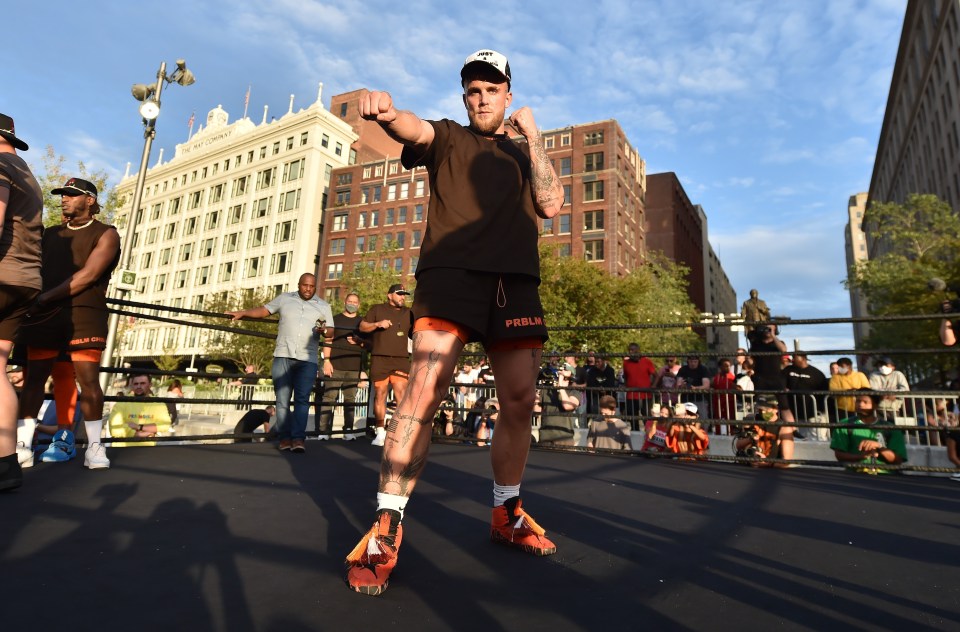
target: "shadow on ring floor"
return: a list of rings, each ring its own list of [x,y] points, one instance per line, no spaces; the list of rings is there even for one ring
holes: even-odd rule
[[[309,442],[306,455],[279,454],[269,443],[112,449],[113,468],[92,472],[82,468],[82,454],[66,464],[40,464],[26,472],[22,490],[0,496],[0,562],[4,578],[4,629],[30,629],[56,618],[73,629],[302,630],[401,628],[423,630],[768,629],[956,629],[960,626],[959,537],[960,486],[948,480],[923,477],[877,477],[807,469],[780,470],[532,451],[523,488],[524,505],[559,546],[557,555],[537,559],[492,544],[487,540],[491,486],[488,451],[470,447],[438,445],[407,509],[404,544],[389,590],[379,599],[353,594],[343,584],[342,560],[372,522],[380,451],[364,441]]]

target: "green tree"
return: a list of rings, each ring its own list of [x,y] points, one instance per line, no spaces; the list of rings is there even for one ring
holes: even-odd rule
[[[176,371],[179,367],[183,360],[184,356],[174,354],[175,345],[164,345],[161,355],[154,357],[152,361],[158,369],[165,372]],[[164,383],[169,383],[171,379],[167,375],[163,379]]]
[[[865,214],[864,223],[872,237],[878,240],[882,254],[852,267],[846,281],[847,288],[858,288],[866,299],[870,314],[879,317],[893,315],[928,314],[936,312],[943,297],[930,292],[928,285],[930,278],[940,278],[955,288],[960,279],[957,266],[960,243],[960,219],[947,204],[933,195],[911,194],[904,204],[888,203],[873,203]],[[869,336],[861,343],[868,349],[940,348],[936,321],[920,321],[871,322]],[[933,355],[926,356],[904,355],[894,359],[900,369],[905,371],[911,379],[916,380],[947,369],[950,361],[947,356]]]
[[[211,330],[207,344],[210,356],[233,361],[241,371],[246,365],[253,365],[258,373],[268,373],[272,362],[277,328],[275,323],[259,322],[244,320],[232,323],[226,319],[210,316],[202,318],[205,322],[223,326],[230,326],[247,330],[271,334],[270,338],[239,333]],[[263,288],[237,290],[233,292],[216,294],[204,302],[204,310],[216,313],[248,309],[264,305],[275,297],[270,290]]]
[[[703,340],[690,328],[648,328],[555,330],[560,327],[580,327],[639,324],[648,325],[693,322],[699,314],[686,293],[686,268],[653,254],[644,265],[623,277],[612,276],[597,266],[579,258],[557,256],[551,248],[541,244],[541,281],[540,292],[550,333],[549,349],[556,350],[572,349],[581,352],[592,349],[613,354],[625,353],[629,342],[637,342],[645,353],[669,353],[703,348]]]
[[[65,167],[66,157],[57,154],[52,146],[48,145],[41,158],[42,166],[39,170],[31,166],[43,193],[44,212],[43,221],[45,226],[58,225],[61,221],[61,197],[51,193],[52,190],[62,185],[71,177],[80,177],[95,184],[100,194],[99,199],[102,205],[99,220],[105,223],[112,224],[118,200],[115,187],[110,187],[107,173],[103,170],[89,171],[82,161],[78,161],[76,170],[70,170]]]
[[[353,269],[344,271],[339,299],[339,306],[336,300],[332,300],[334,313],[338,313],[338,307],[342,307],[342,301],[349,292],[356,292],[360,298],[360,314],[366,313],[369,308],[386,300],[386,293],[390,286],[396,283],[403,283],[408,291],[414,292],[415,280],[412,275],[396,272],[393,262],[399,249],[396,242],[387,242],[374,252],[366,252],[356,261]]]

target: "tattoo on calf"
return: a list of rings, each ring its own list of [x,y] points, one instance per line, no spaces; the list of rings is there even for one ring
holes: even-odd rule
[[[381,462],[380,485],[378,492],[401,495],[409,495],[411,482],[415,482],[426,465],[426,454],[414,454],[406,465],[402,466],[399,473],[395,474],[396,463],[385,457]]]

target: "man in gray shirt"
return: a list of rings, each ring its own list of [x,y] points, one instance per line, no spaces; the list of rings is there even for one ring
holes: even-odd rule
[[[311,395],[318,370],[318,352],[321,339],[332,332],[333,315],[329,304],[315,295],[316,284],[314,274],[304,273],[299,279],[297,292],[282,293],[264,306],[226,313],[236,321],[245,317],[262,318],[272,314],[279,314],[278,332],[272,367],[272,375],[276,397],[277,433],[280,451],[305,452],[304,442]],[[291,395],[293,399],[293,414],[291,420],[290,413]]]

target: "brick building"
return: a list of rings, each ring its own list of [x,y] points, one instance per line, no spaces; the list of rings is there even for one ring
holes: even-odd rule
[[[645,163],[614,119],[542,131],[545,147],[564,188],[565,204],[560,213],[550,220],[540,220],[541,238],[555,247],[558,255],[582,257],[603,266],[611,274],[623,275],[639,266],[645,256],[644,215]],[[384,243],[393,243],[397,249],[378,263],[384,268],[393,269],[401,281],[411,278],[416,269],[429,201],[429,177],[424,169],[405,170],[399,162],[400,144],[378,144],[378,158],[339,168],[332,172],[330,204],[326,215],[319,268],[319,285],[324,295],[333,300],[342,293],[340,278],[366,254],[376,252]],[[376,133],[357,117],[344,119],[353,124],[361,146]],[[349,113],[362,91],[350,93]],[[331,111],[342,111],[335,98]]]

